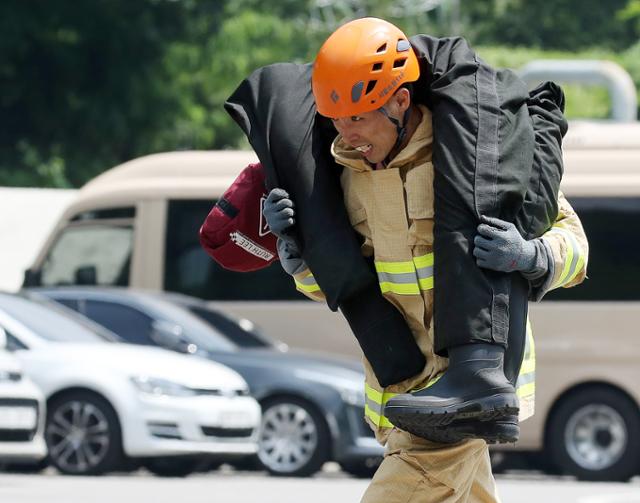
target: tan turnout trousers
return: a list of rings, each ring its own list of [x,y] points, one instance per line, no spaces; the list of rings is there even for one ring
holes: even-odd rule
[[[384,460],[374,476],[360,503],[500,503],[491,469],[487,444],[482,440],[471,440],[452,445],[437,444],[394,428],[389,436]]]

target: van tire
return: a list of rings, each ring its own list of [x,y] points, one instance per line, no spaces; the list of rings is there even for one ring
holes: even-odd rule
[[[605,386],[592,386],[572,391],[560,402],[549,421],[546,450],[555,466],[563,473],[576,476],[579,480],[598,481],[625,481],[637,474],[640,468],[640,451],[636,446],[640,444],[640,412],[637,405],[619,390]]]

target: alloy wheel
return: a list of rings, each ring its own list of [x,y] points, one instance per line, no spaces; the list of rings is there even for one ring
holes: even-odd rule
[[[312,415],[302,406],[296,403],[277,403],[266,409],[263,414],[258,456],[261,462],[273,473],[288,474],[295,472],[307,465],[314,455],[318,447],[319,438],[318,427]]]
[[[110,443],[110,425],[105,413],[93,404],[89,402],[78,400],[71,400],[62,403],[53,411],[45,429],[45,433],[50,456],[63,472],[80,474],[89,472],[101,463],[109,451]]]

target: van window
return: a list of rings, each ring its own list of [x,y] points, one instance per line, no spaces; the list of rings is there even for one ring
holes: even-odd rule
[[[165,269],[164,286],[165,290],[183,293],[210,300],[297,300],[306,299],[296,289],[290,276],[276,263],[262,270],[249,273],[239,273],[227,270],[221,267],[207,255],[200,245],[198,231],[216,201],[188,200],[173,200],[169,202],[165,251]]]
[[[578,214],[583,224],[589,243],[589,259],[587,271],[588,278],[578,287],[566,289],[557,289],[547,295],[545,300],[640,300],[640,197],[622,197],[584,198],[571,198],[570,202]]]
[[[126,223],[101,221],[71,224],[62,231],[43,264],[42,268],[41,285],[46,286],[87,284],[109,286],[128,286],[130,262],[133,242],[133,227],[131,223]]]

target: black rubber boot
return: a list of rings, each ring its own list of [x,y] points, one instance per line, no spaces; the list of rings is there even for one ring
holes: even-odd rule
[[[412,393],[398,395],[390,399],[385,406],[385,416],[398,428],[427,439],[439,442],[454,442],[468,438],[482,438],[491,443],[515,442],[519,435],[518,417],[519,406],[514,387],[505,376],[503,370],[504,348],[498,345],[483,343],[475,343],[449,348],[449,367],[438,381],[430,387]]]

